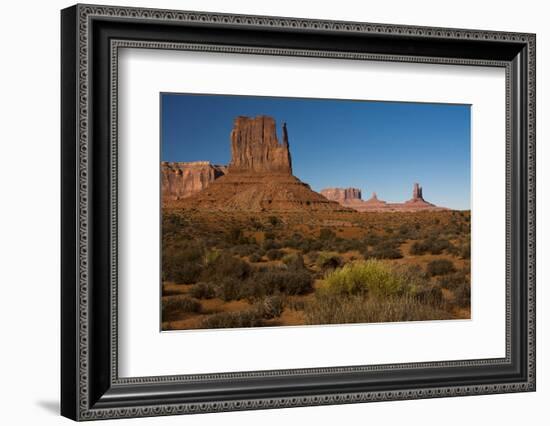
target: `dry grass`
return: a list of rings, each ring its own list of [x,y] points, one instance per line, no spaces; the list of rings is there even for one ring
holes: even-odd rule
[[[422,302],[411,296],[390,297],[385,299],[369,298],[364,296],[330,297],[319,295],[314,302],[306,305],[304,313],[306,324],[332,324],[389,322],[452,319],[452,314],[444,310]]]

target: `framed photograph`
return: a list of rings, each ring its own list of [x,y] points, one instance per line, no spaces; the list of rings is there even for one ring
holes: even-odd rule
[[[84,5],[77,5],[61,11],[62,85],[62,368],[61,413],[69,419],[84,420],[535,391],[535,34],[517,33]]]

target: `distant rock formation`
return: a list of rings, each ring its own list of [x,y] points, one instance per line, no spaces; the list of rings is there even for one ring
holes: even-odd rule
[[[334,201],[338,202],[342,204],[348,203],[353,200],[361,200],[361,190],[357,188],[353,188],[329,188],[323,189],[320,193],[328,199]]]
[[[425,209],[431,209],[429,210],[438,209],[442,209],[424,200],[423,195],[422,187],[416,182],[413,187],[413,194],[411,199],[405,202],[403,206],[404,208]]]
[[[225,174],[210,181],[206,187],[190,196],[176,200],[163,199],[166,205],[176,208],[192,208],[204,210],[247,211],[291,211],[300,210],[345,211],[349,209],[329,200],[292,175],[292,165],[286,125],[282,127],[283,142],[279,143],[276,133],[275,121],[272,117],[261,116],[253,118],[240,116],[236,118],[230,138],[231,144],[231,161]]]
[[[388,209],[388,203],[384,201],[378,199],[376,192],[373,192],[371,198],[365,201],[362,205],[358,206],[356,206],[358,211],[374,211],[379,210],[384,211]]]
[[[283,140],[281,145],[277,138],[275,120],[267,116],[261,116],[253,118],[240,116],[235,119],[233,130],[231,133],[231,154],[232,158],[228,168],[232,173],[239,172],[255,172],[292,174],[292,170],[286,123],[283,124]]]
[[[227,166],[214,165],[207,161],[199,161],[195,162],[161,162],[161,192],[163,200],[176,200],[188,197],[206,188],[211,182],[227,173]]]
[[[411,199],[402,203],[389,203],[378,199],[377,194],[373,192],[371,198],[365,201],[361,200],[360,194],[360,190],[354,189],[359,192],[359,197],[345,197],[346,191],[353,188],[328,188],[321,191],[321,193],[330,200],[336,201],[343,206],[362,212],[372,211],[377,212],[411,212],[427,210],[431,211],[442,210],[448,210],[447,208],[439,207],[424,200],[423,196],[422,187],[416,182],[413,187],[413,195]]]

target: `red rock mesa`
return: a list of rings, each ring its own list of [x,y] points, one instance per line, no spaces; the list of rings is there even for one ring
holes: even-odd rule
[[[361,200],[361,190],[357,188],[353,188],[328,188],[321,190],[321,194],[330,200],[338,202],[342,204],[349,203],[355,200]]]
[[[231,161],[227,168],[226,173],[214,178],[201,190],[188,196],[177,199],[166,197],[162,201],[175,207],[211,210],[261,211],[268,210],[284,211],[301,210],[344,211],[348,209],[312,190],[308,185],[292,175],[292,164],[286,125],[284,123],[282,129],[283,142],[278,141],[274,118],[266,116],[253,117],[236,117],[230,137],[231,145]],[[171,189],[168,193],[173,194],[175,190]]]
[[[163,200],[176,200],[188,197],[206,188],[211,182],[227,173],[227,166],[214,165],[207,161],[198,161],[196,162],[162,162],[161,167],[161,188]]]

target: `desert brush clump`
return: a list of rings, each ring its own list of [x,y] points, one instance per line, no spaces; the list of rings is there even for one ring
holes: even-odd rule
[[[304,269],[296,269],[292,270],[286,267],[271,267],[258,270],[251,278],[250,283],[260,294],[267,295],[278,293],[282,293],[290,295],[297,295],[309,293],[313,288],[313,279],[310,273]]]
[[[217,287],[212,283],[198,282],[200,283],[195,284],[189,289],[188,294],[193,297],[199,299],[211,299],[217,296]]]
[[[277,294],[271,296],[267,296],[260,300],[255,306],[256,308],[261,314],[264,319],[270,319],[278,317],[282,314],[284,307],[284,299],[281,295]]]
[[[443,276],[438,276],[436,281],[439,286],[446,289],[452,290],[464,284],[469,284],[469,280],[467,272],[468,271],[460,270],[450,274],[442,275]]]
[[[453,262],[447,259],[437,259],[428,263],[427,268],[427,274],[430,276],[443,275],[455,272],[455,268]]]
[[[261,255],[257,253],[252,253],[248,258],[249,262],[253,263],[257,263],[262,261],[263,259]]]
[[[423,255],[429,253],[433,255],[437,255],[441,254],[444,250],[452,252],[454,248],[452,244],[446,239],[440,238],[435,236],[423,240],[414,242],[410,249],[410,254],[415,255]]]
[[[203,258],[205,251],[204,247],[200,242],[182,240],[183,241],[164,250],[162,258],[162,265],[163,281],[172,281],[176,283],[180,283],[191,284],[197,282],[203,266]]]
[[[433,319],[447,319],[453,316],[446,310],[441,289],[436,285],[430,283],[425,273],[417,266],[392,266],[383,261],[371,259],[353,262],[326,274],[323,284],[316,293],[314,298],[303,306],[307,324],[327,324],[367,322],[414,321]]]
[[[270,260],[278,260],[282,258],[284,256],[284,252],[278,249],[271,249],[266,252],[266,257]]]
[[[322,252],[318,252],[316,259],[316,264],[320,269],[325,271],[334,269],[342,265],[343,261],[341,256],[337,253],[333,252],[320,251]]]
[[[228,312],[218,313],[205,317],[200,324],[200,328],[205,328],[209,329],[216,328],[232,328],[255,327],[263,326],[263,314],[256,309],[251,309],[237,312]]]
[[[227,276],[218,280],[214,283],[216,296],[226,302],[234,300],[238,300],[244,297],[243,290],[244,287],[239,279],[231,276]]]
[[[403,257],[403,256],[399,247],[399,241],[389,241],[381,242],[371,248],[366,250],[363,254],[366,259],[372,258],[377,259],[398,259]]]
[[[386,264],[381,261],[370,259],[366,261],[358,261],[347,264],[343,267],[330,272],[325,276],[324,285],[320,289],[323,293],[339,295],[356,295],[361,294],[379,298],[400,295],[406,291],[404,280],[397,274]]]
[[[199,313],[201,310],[201,305],[199,301],[193,298],[183,295],[178,295],[174,296],[166,296],[162,298],[162,319],[169,319],[174,317],[180,314],[187,313]]]
[[[290,253],[283,256],[282,261],[287,267],[290,270],[301,270],[305,268],[304,259],[302,254],[300,253]]]
[[[462,308],[469,307],[471,302],[471,288],[470,283],[463,283],[453,289],[453,293],[454,299],[456,304]]]
[[[223,251],[211,262],[203,269],[200,277],[202,281],[214,281],[229,277],[240,279],[248,277],[250,270],[250,265],[245,261],[234,256],[227,252]]]

